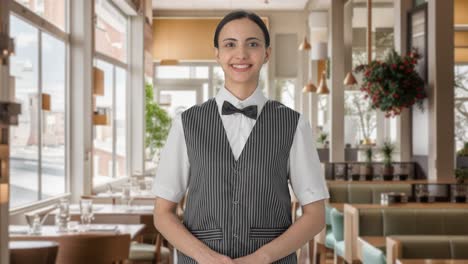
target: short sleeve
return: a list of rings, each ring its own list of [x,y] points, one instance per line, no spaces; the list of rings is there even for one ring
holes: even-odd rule
[[[299,119],[296,131],[290,151],[289,168],[291,185],[294,193],[302,206],[312,202],[329,198],[329,194],[321,165],[315,144],[314,136],[309,122],[301,115]]]
[[[173,120],[165,145],[161,151],[155,179],[153,182],[153,186],[152,191],[154,195],[178,203],[185,194],[188,185],[190,165],[189,162],[181,117],[179,113]]]

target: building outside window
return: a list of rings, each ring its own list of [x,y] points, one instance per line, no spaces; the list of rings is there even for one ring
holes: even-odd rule
[[[127,77],[128,75],[127,64],[128,18],[108,0],[95,0],[95,11],[96,15],[95,34],[95,66],[104,72],[104,95],[93,95],[93,110],[101,109],[105,109],[108,119],[106,124],[93,125],[93,186],[97,186],[110,182],[117,178],[128,176],[128,160],[127,133],[128,125],[127,112],[129,108],[127,105],[130,101],[127,96],[128,92]]]
[[[56,6],[52,5],[51,1],[17,1],[31,9],[35,13],[17,14],[12,12],[10,16],[10,34],[15,40],[15,56],[11,57],[10,75],[15,79],[16,102],[20,103],[22,111],[19,117],[19,124],[10,128],[10,182],[11,186],[10,197],[10,208],[15,208],[66,193],[67,189],[67,126],[67,69],[67,34],[63,31],[59,31],[65,27],[65,1],[54,1]],[[43,17],[54,25],[45,24],[37,25],[32,21],[42,20]],[[50,98],[50,108],[46,108],[43,104],[43,99]],[[49,32],[61,32],[57,36]],[[36,17],[39,14],[42,18]]]

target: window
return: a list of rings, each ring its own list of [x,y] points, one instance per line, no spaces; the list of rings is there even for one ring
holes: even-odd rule
[[[53,24],[58,27],[62,30],[66,31],[65,25],[66,17],[66,0],[15,0],[20,4],[26,7],[30,10]]]
[[[124,177],[128,176],[127,160],[128,152],[127,141],[128,139],[127,134],[128,124],[127,113],[130,101],[127,95],[128,90],[127,85],[128,65],[126,64],[128,56],[128,18],[109,0],[95,0],[95,12],[96,18],[95,31],[95,66],[104,72],[104,95],[94,95],[94,110],[104,110],[108,119],[106,124],[94,125],[93,136],[93,186],[101,185],[120,177]]]
[[[95,34],[95,50],[100,53],[118,60],[122,62],[127,62],[127,18],[108,0],[95,0],[95,11],[96,15]]]
[[[345,114],[345,144],[357,145],[362,144],[363,140],[368,139],[373,142],[377,142],[377,115],[376,110],[372,109],[368,100],[363,98],[364,94],[356,87],[347,90],[346,86],[344,94],[345,98],[344,102]],[[372,44],[373,42],[372,53],[372,58],[381,60],[384,59],[386,50],[393,48],[394,36],[394,28],[393,21],[394,11],[391,3],[385,4],[386,5],[378,6],[372,8],[373,19]],[[368,55],[366,50],[367,46],[366,40],[367,28],[367,6],[356,5],[353,9],[353,14],[352,25],[353,29],[352,58],[352,68],[362,64],[367,64]],[[393,117],[384,121],[387,122],[385,134],[380,136],[396,140],[396,123]],[[358,80],[362,78],[360,75],[356,75]]]
[[[277,91],[276,98],[285,105],[291,108],[291,109],[295,109],[295,88],[294,79],[277,79],[276,82],[275,89],[276,93]]]
[[[455,98],[454,102],[455,112],[454,110],[455,118],[455,126],[454,130],[455,136],[455,149],[458,150],[464,147],[464,142],[468,142],[468,129],[467,131],[468,123],[468,65],[455,65]]]
[[[127,175],[127,168],[126,164],[127,160],[126,135],[126,109],[126,72],[123,68],[111,64],[102,60],[96,60],[96,67],[104,71],[104,95],[100,96],[95,96],[95,104],[97,109],[105,109],[109,115],[110,119],[106,125],[94,125],[93,159],[94,163],[93,184],[98,185],[103,184],[117,177],[123,177]]]
[[[20,103],[22,111],[19,117],[19,125],[11,127],[10,140],[10,174],[11,192],[10,207],[12,208],[65,193],[66,189],[66,97],[66,43],[11,14],[10,19],[10,32],[16,43],[16,51],[11,60],[10,74],[15,78],[16,101]],[[42,109],[41,94],[50,95],[50,109]]]

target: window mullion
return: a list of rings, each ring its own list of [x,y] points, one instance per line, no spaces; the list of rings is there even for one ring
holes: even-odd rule
[[[36,107],[37,111],[38,129],[37,134],[38,132],[38,200],[42,200],[42,122],[42,88],[43,84],[42,71],[42,31],[38,29],[38,87],[37,102],[38,102]]]
[[[113,80],[112,85],[112,92],[113,90],[112,97],[112,127],[112,139],[113,137],[112,144],[112,178],[117,178],[116,171],[116,160],[117,162],[116,155],[116,140],[117,142],[116,133],[116,82],[116,65],[113,65],[112,69],[112,78]]]

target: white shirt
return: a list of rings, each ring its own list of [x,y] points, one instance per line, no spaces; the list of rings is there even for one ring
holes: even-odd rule
[[[308,121],[300,115],[290,152],[288,168],[292,190],[302,206],[315,201],[330,198],[316,148],[313,133]],[[160,159],[153,187],[153,193],[157,196],[177,203],[184,195],[188,185],[190,167],[181,116],[177,115],[173,120],[165,145],[160,154]],[[223,87],[218,93],[215,98],[225,131],[233,154],[238,159],[256,121],[240,113],[228,115],[222,115],[222,106],[224,101],[228,101],[237,108],[243,108],[252,105],[257,105],[257,116],[260,114],[267,99],[258,87],[253,94],[244,100],[240,100]]]

